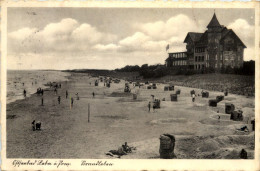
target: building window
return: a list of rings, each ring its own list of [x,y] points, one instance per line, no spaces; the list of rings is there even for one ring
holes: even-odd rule
[[[202,56],[202,61],[204,61],[204,56]]]

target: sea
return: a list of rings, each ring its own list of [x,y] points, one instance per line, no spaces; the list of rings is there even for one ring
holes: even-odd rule
[[[26,91],[27,97],[28,97],[32,94],[36,93],[38,87],[39,88],[46,88],[45,84],[49,82],[57,82],[68,81],[68,76],[70,76],[70,74],[66,72],[56,71],[52,71],[32,70],[8,70],[7,73],[7,96],[6,100],[7,104],[15,101],[20,99],[24,99],[23,92],[25,89]]]

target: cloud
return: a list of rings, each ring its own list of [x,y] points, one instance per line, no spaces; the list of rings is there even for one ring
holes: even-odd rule
[[[242,19],[238,19],[228,25],[228,28],[230,28],[234,30],[236,34],[240,37],[243,42],[251,45],[254,44],[254,36],[255,30],[254,26],[249,24],[246,20]]]
[[[101,42],[111,42],[115,40],[116,40],[116,36],[114,35],[100,32],[94,27],[89,24],[85,23],[83,24],[82,24],[77,28],[73,31],[72,36],[76,41],[85,41],[87,43],[93,44]]]
[[[98,44],[96,45],[92,48],[100,51],[114,51],[118,49],[119,47],[120,49],[120,46],[113,44],[104,45],[102,44]]]
[[[30,38],[31,35],[37,31],[37,28],[31,28],[25,27],[27,28],[23,28],[16,31],[14,31],[8,34],[8,35],[11,39],[20,40],[20,41],[26,39],[26,38]]]
[[[135,27],[139,28],[140,30],[155,40],[170,40],[168,41],[174,40],[183,41],[188,31],[203,31],[203,27],[195,22],[187,16],[182,14],[179,15],[177,15],[170,18],[166,21],[158,21],[151,23],[140,24],[136,24]]]
[[[203,22],[196,22],[188,17],[188,16],[181,14],[169,18],[167,21],[157,21],[149,23],[138,23],[133,26],[134,28],[139,29],[142,33],[143,34],[147,36],[150,42],[146,42],[144,47],[151,48],[155,51],[156,50],[160,51],[164,50],[167,44],[171,45],[170,46],[170,50],[168,51],[173,52],[184,51],[186,46],[183,42],[185,38],[187,33],[191,31],[194,32],[201,32],[205,29],[205,25],[201,24]]]
[[[254,26],[249,24],[246,20],[240,18],[229,24],[227,27],[233,30],[238,36],[241,40],[247,47],[245,50],[244,56],[244,60],[251,60],[251,59],[255,60],[255,51],[254,47],[255,35],[255,28]]]
[[[51,23],[46,25],[41,31],[36,28],[22,28],[16,31],[9,33],[8,36],[10,40],[9,43],[9,50],[15,52],[37,52],[42,53],[50,51],[58,52],[69,51],[82,51],[91,50],[91,46],[102,43],[109,43],[116,40],[117,36],[107,33],[100,32],[97,28],[87,23],[81,23],[83,24],[78,23],[75,19],[70,18],[66,18],[56,23]]]
[[[193,20],[185,15],[181,14],[172,17],[165,21],[158,21],[146,23],[137,23],[132,25],[135,32],[126,36],[119,40],[117,35],[103,32],[98,28],[88,23],[80,23],[76,20],[71,18],[65,18],[55,23],[49,23],[43,29],[25,27],[12,32],[8,33],[8,68],[14,69],[20,67],[16,63],[22,55],[24,63],[22,67],[35,69],[56,68],[63,69],[72,68],[105,68],[110,69],[122,67],[125,65],[141,65],[145,63],[152,64],[159,63],[163,63],[167,56],[165,48],[169,43],[170,47],[169,52],[175,52],[186,51],[186,46],[183,42],[187,32],[204,32],[207,22]],[[238,19],[228,25],[227,27],[233,29],[245,44],[248,48],[245,49],[245,60],[254,59],[254,26],[250,25],[246,20]],[[116,61],[116,64],[106,65],[112,61]]]
[[[45,27],[40,33],[41,36],[45,37],[45,40],[58,41],[64,41],[70,38],[71,33],[72,35],[73,30],[77,28],[78,24],[78,23],[75,19],[67,18],[66,19],[62,19],[60,22],[56,23],[51,23],[45,26]]]

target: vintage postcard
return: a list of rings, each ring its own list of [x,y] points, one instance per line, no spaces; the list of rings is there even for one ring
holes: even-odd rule
[[[259,25],[259,2],[212,2],[134,1],[3,1],[1,8],[1,142],[2,170],[259,170],[259,78]]]

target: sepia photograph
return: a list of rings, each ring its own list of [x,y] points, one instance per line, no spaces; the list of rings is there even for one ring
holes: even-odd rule
[[[251,160],[255,159],[255,120],[256,95],[255,76],[256,64],[255,37],[256,13],[255,8],[199,8],[113,7],[7,7],[6,11],[6,56],[2,56],[6,61],[6,93],[1,95],[6,99],[5,117],[6,127],[6,159],[114,159],[118,160],[131,159],[210,159],[228,159]],[[89,164],[82,162],[80,166]],[[23,165],[22,161],[17,163]]]

